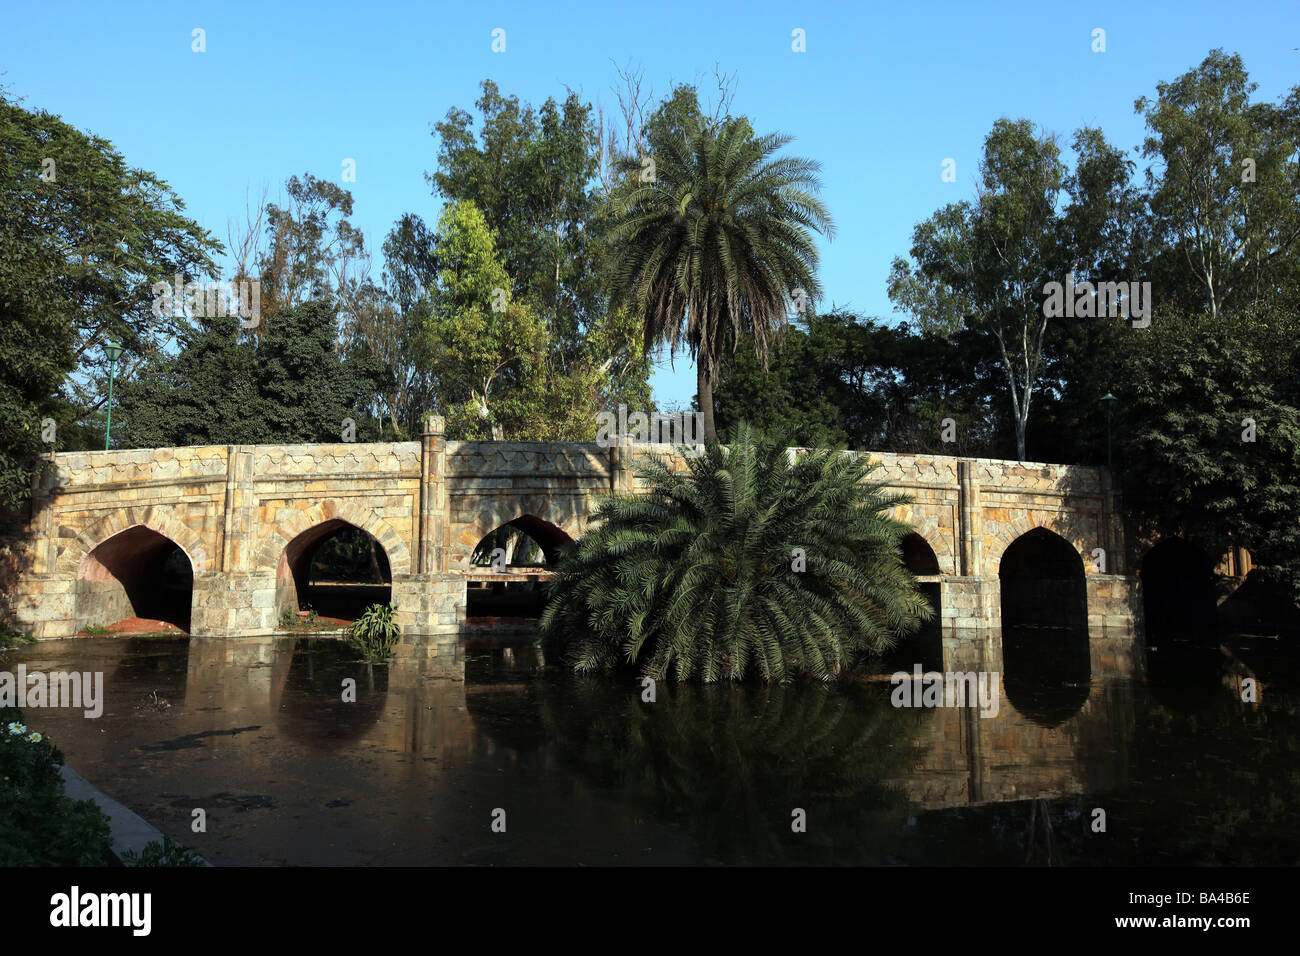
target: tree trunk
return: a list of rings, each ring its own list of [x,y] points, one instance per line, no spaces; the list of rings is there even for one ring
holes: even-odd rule
[[[697,359],[697,398],[703,418],[705,437],[706,443],[717,443],[717,438],[714,417],[714,407],[712,391],[712,383],[703,366]]]

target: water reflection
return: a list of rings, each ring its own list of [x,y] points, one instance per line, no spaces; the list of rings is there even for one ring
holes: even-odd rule
[[[1089,697],[1091,681],[1091,665],[1088,632],[1083,628],[1035,627],[1016,627],[1002,629],[1006,693],[1015,709],[1044,727],[1057,727],[1080,711]]]
[[[51,734],[75,768],[166,831],[223,864],[597,863],[985,863],[1286,862],[1300,858],[1300,822],[1293,794],[1300,779],[1297,698],[1287,686],[1261,679],[1229,647],[1190,655],[1159,645],[1145,659],[1126,641],[1030,630],[942,640],[939,651],[949,665],[1001,673],[1001,706],[992,718],[972,708],[894,708],[887,676],[829,686],[713,687],[659,683],[652,703],[634,678],[579,678],[548,665],[528,644],[467,652],[456,646],[407,645],[392,666],[367,668],[344,644],[325,639],[125,639],[49,642],[16,652],[6,668],[104,670],[107,698],[100,721],[52,710],[29,714],[29,723]],[[188,831],[193,807],[209,809],[209,833]],[[508,810],[509,832],[493,835],[488,824],[493,808]],[[1268,692],[1251,704],[1241,699],[1245,679],[1259,680]],[[1107,812],[1108,832],[1091,829],[1097,807]],[[356,681],[356,702],[343,699],[347,680]],[[795,811],[803,811],[807,829],[794,829]]]
[[[890,775],[902,774],[925,757],[915,742],[933,713],[893,708],[877,688],[805,686],[771,688],[662,685],[653,704],[643,700],[638,683],[574,679],[540,684],[536,709],[561,762],[642,815],[671,820],[686,828],[711,857],[730,862],[852,862],[861,849],[853,834],[873,834],[874,852],[880,852],[898,830],[893,821],[906,809],[906,794],[889,784]],[[809,822],[806,832],[794,832],[800,811]]]

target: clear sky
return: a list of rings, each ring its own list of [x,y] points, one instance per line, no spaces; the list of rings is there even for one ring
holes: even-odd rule
[[[471,110],[484,77],[534,105],[571,88],[593,103],[615,107],[616,63],[642,69],[657,94],[679,81],[710,82],[714,67],[736,76],[734,111],[748,115],[759,132],[777,130],[796,137],[790,151],[822,162],[825,199],[839,227],[834,242],[822,243],[823,302],[894,320],[885,284],[893,256],[907,254],[912,227],[944,203],[969,197],[983,139],[998,117],[1029,118],[1066,140],[1081,125],[1101,126],[1111,141],[1135,152],[1144,132],[1132,101],[1196,65],[1216,46],[1241,54],[1262,99],[1277,100],[1300,79],[1300,4],[1294,0],[1089,3],[859,2],[571,2],[549,3],[313,2],[9,2],[0,18],[0,83],[13,95],[113,142],[130,164],[152,170],[172,185],[196,220],[224,242],[228,223],[268,186],[273,199],[291,174],[340,178],[345,158],[356,160],[354,221],[375,253],[392,224],[408,210],[434,224],[439,206],[423,177],[437,159],[431,127],[452,105]],[[694,393],[694,370],[680,357],[675,371],[659,369],[654,382],[657,401],[685,405]],[[940,181],[945,158],[956,160],[957,182]],[[205,30],[206,53],[191,51],[194,28]],[[505,29],[505,52],[492,52],[493,29]],[[1105,29],[1105,53],[1092,52],[1095,28]],[[806,53],[791,50],[795,29],[804,30]]]

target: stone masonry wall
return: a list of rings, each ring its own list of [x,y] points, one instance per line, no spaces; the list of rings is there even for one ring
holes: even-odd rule
[[[237,636],[270,633],[295,595],[287,557],[295,540],[328,522],[346,521],[377,537],[391,566],[393,602],[404,627],[446,642],[464,623],[466,569],[474,546],[493,529],[520,518],[539,534],[575,540],[604,493],[634,493],[644,487],[634,468],[643,455],[661,455],[679,472],[690,464],[671,444],[604,448],[594,443],[446,442],[441,419],[430,418],[420,442],[226,446],[58,454],[35,488],[23,568],[9,598],[13,618],[37,637],[69,636],[84,624],[90,608],[122,610],[122,596],[85,558],[107,539],[137,525],[161,534],[183,549],[194,567],[192,634]],[[1135,579],[1127,575],[1123,536],[1105,469],[947,457],[865,453],[877,464],[870,478],[914,499],[894,511],[926,540],[939,562],[942,631],[958,653],[964,630],[997,627],[1000,621],[999,561],[1007,546],[1037,526],[1056,532],[1079,553],[1086,573],[1089,623],[1111,634],[1131,636],[1141,612]]]

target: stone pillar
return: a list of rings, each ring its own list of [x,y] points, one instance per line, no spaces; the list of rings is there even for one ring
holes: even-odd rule
[[[959,550],[958,575],[969,577],[981,577],[983,561],[982,523],[979,511],[979,485],[974,462],[968,459],[960,459],[958,463],[959,518],[960,532],[958,540]]]
[[[1144,618],[1140,580],[1136,576],[1112,574],[1088,574],[1085,578],[1088,618],[1088,630],[1091,650],[1093,673],[1121,673],[1141,675],[1145,668]]]
[[[253,566],[254,531],[256,502],[253,488],[254,468],[254,446],[227,446],[225,485],[222,512],[218,519],[217,553],[209,555],[203,550],[192,556],[194,578],[190,632],[196,636],[241,636],[268,632],[274,626],[275,568],[256,572]]]
[[[54,573],[57,559],[57,540],[53,519],[54,489],[57,482],[57,469],[53,452],[47,457],[38,459],[33,470],[31,484],[31,497],[28,505],[30,517],[28,524],[32,538],[30,548],[33,564],[30,570],[34,573],[45,574]]]
[[[447,501],[445,481],[446,461],[445,421],[441,416],[430,415],[425,419],[422,439],[419,536],[417,552],[417,573],[424,574],[442,573],[448,571],[448,556],[445,538]]]
[[[1125,550],[1118,497],[1113,481],[1113,475],[1109,469],[1099,468],[1102,502],[1101,530],[1102,538],[1098,545],[1105,550],[1106,562],[1106,573],[1120,575],[1126,573],[1127,557]]]
[[[31,494],[25,515],[15,515],[11,540],[0,545],[0,559],[5,565],[0,571],[0,601],[8,606],[0,609],[0,625],[13,626],[31,636],[39,638],[69,637],[75,632],[76,586],[75,574],[59,574],[57,570],[59,527],[53,516],[58,489],[56,459],[52,454],[38,459],[32,473]]]
[[[466,576],[449,570],[449,551],[446,538],[449,521],[447,488],[447,456],[444,418],[431,414],[423,422],[420,484],[413,573],[392,576],[392,599],[397,621],[403,629],[404,639],[395,652],[399,659],[441,657],[444,661],[456,659],[466,608]]]
[[[212,570],[228,573],[251,571],[254,516],[253,467],[253,446],[228,446],[227,460],[224,517],[221,552]]]
[[[611,446],[608,450],[609,457],[610,491],[616,494],[630,494],[633,477],[629,467],[631,450],[620,443]]]

